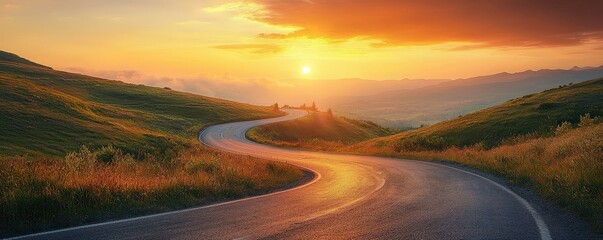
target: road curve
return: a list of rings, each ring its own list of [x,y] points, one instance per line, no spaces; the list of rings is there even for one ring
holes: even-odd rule
[[[245,132],[252,127],[269,123],[289,120],[303,116],[305,112],[297,110],[287,110],[289,115],[277,118],[218,125],[207,128],[199,136],[200,141],[210,146],[226,151],[287,162],[309,169],[317,174],[314,180],[293,190],[203,207],[137,218],[73,228],[28,236],[25,238],[56,239],[254,239],[260,238],[307,239],[319,238],[406,239],[552,239],[545,223],[527,201],[497,183],[475,174],[447,166],[425,162],[377,157],[321,153],[279,148],[257,144],[246,139]]]

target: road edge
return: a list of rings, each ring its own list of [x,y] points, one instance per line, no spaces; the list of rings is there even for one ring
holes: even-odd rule
[[[36,237],[69,231],[89,228],[108,225],[128,222],[163,216],[187,212],[221,206],[235,203],[260,198],[275,195],[303,188],[312,184],[319,180],[321,176],[319,173],[311,169],[287,162],[281,162],[298,168],[302,171],[303,175],[302,179],[293,182],[269,191],[256,194],[232,200],[194,207],[171,211],[129,218],[96,223],[58,229],[6,238],[8,240],[26,239],[27,238]],[[202,141],[200,137],[207,128],[220,124],[211,124],[203,127],[197,134],[197,140],[203,145],[223,152],[223,150],[218,149],[211,146]],[[275,160],[265,159],[269,161],[273,161]],[[239,153],[231,153],[235,155]]]

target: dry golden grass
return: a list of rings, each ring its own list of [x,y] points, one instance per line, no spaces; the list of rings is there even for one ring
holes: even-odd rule
[[[580,123],[573,125],[565,121],[551,133],[543,135],[533,134],[522,135],[505,140],[502,145],[488,150],[484,144],[475,144],[469,147],[448,147],[438,143],[444,140],[428,136],[411,140],[403,138],[394,139],[390,137],[378,138],[352,145],[341,142],[322,139],[280,141],[262,138],[263,134],[255,134],[252,139],[256,141],[279,146],[370,155],[377,155],[411,159],[452,161],[487,171],[503,177],[513,184],[530,187],[546,198],[559,205],[576,212],[590,221],[598,231],[603,231],[603,126],[601,119],[587,114],[579,117]]]
[[[452,161],[491,172],[503,176],[513,184],[525,185],[530,187],[546,198],[562,206],[570,209],[587,218],[599,232],[603,230],[603,124],[590,123],[575,129],[567,129],[567,125],[560,128],[556,136],[529,139],[524,142],[501,146],[487,150],[480,145],[464,148],[451,148],[440,151],[408,151],[396,152],[395,147],[383,142],[377,142],[344,148],[340,151],[379,155],[384,155],[402,158],[429,160],[441,160]]]
[[[124,217],[170,210],[266,192],[303,178],[301,170],[290,165],[244,156],[225,153],[201,146],[193,146],[190,150],[178,152],[177,157],[167,161],[151,160],[139,161],[115,148],[92,151],[85,148],[62,159],[42,157],[8,157],[0,158],[0,211],[3,215],[0,219],[0,236],[4,236]]]

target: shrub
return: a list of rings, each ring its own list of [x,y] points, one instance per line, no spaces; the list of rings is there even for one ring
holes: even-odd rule
[[[77,172],[84,171],[92,169],[97,159],[97,156],[95,152],[90,151],[88,147],[84,145],[80,149],[79,151],[69,153],[65,156],[64,161],[66,166],[69,170],[73,172]]]
[[[601,119],[600,121],[599,117],[591,117],[590,113],[586,113],[586,114],[580,116],[580,122],[578,126],[581,127],[590,126],[597,123],[600,123]]]
[[[477,143],[472,146],[472,148],[478,151],[483,151],[488,150],[488,148],[484,142],[485,141],[481,141]]]
[[[563,122],[563,123],[558,126],[557,127],[555,131],[555,135],[558,135],[556,136],[562,135],[572,130],[573,128],[571,123],[566,121]]]
[[[107,146],[105,146],[95,151],[97,161],[102,162],[108,164],[133,164],[135,161],[132,155],[130,154],[126,154],[122,149],[114,147],[111,145]]]
[[[108,146],[103,147],[96,151],[96,156],[97,160],[106,163],[111,163],[117,155],[122,154],[123,154],[121,150],[110,145]]]

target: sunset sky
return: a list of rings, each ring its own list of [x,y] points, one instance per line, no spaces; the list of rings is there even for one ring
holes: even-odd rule
[[[382,0],[293,0],[287,1],[265,0],[233,1],[199,0],[195,1],[139,0],[128,1],[116,0],[25,0],[15,1],[0,0],[0,48],[54,68],[135,82],[164,82],[180,88],[193,83],[173,79],[203,80],[216,84],[287,84],[290,79],[311,80],[349,78],[379,79],[426,78],[460,78],[506,71],[510,72],[546,68],[570,68],[574,66],[603,66],[603,1],[517,0],[485,1],[416,0],[406,1]]]

